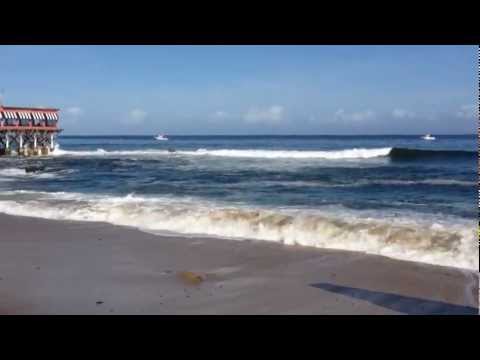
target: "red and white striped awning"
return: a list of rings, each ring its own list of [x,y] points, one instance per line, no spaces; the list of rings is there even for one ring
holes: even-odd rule
[[[18,114],[20,118],[21,119],[25,120],[29,120],[31,119],[31,115],[30,112],[20,111],[22,112],[18,112]]]
[[[48,113],[45,113],[45,117],[46,116],[48,120],[58,120],[57,114],[55,113],[49,112],[51,113],[46,112]]]
[[[32,112],[32,115],[35,120],[44,120],[44,118],[43,113],[37,112]]]
[[[11,111],[2,111],[1,113],[1,117],[5,119],[17,119],[16,113]]]
[[[0,118],[5,119],[18,119],[29,120],[33,118],[33,119],[41,121],[46,119],[49,120],[58,120],[58,116],[57,113],[51,112],[43,112],[37,111],[33,112],[27,111],[16,111],[18,112],[10,111],[1,111],[0,114]]]

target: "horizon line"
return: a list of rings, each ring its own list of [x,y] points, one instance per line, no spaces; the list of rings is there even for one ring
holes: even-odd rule
[[[396,134],[390,134],[387,133],[383,134],[170,134],[166,136],[307,136],[311,137],[318,136],[350,136],[354,137],[363,136],[418,136],[425,135],[425,133]],[[157,134],[134,134],[136,135],[128,134],[62,134],[58,137],[77,136],[122,136],[139,137],[154,136]],[[432,135],[439,136],[469,136],[480,135],[477,133],[466,133],[436,134],[432,133]]]

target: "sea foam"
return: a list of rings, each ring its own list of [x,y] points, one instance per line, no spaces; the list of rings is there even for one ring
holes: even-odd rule
[[[254,239],[322,248],[357,251],[400,259],[470,269],[478,269],[479,260],[476,226],[474,222],[443,223],[439,221],[423,222],[414,218],[368,218],[348,215],[347,213],[307,212],[289,212],[271,209],[254,208],[242,206],[230,206],[192,199],[165,197],[148,198],[131,195],[125,197],[96,195],[94,196],[78,193],[31,192],[10,192],[0,193],[0,211],[11,215],[34,216],[52,219],[108,222],[117,225],[133,226],[145,231],[157,233],[170,232],[193,235],[208,235],[234,239]],[[15,197],[21,194],[29,196],[20,201]]]
[[[392,148],[383,148],[367,149],[359,148],[339,150],[323,151],[307,151],[285,150],[256,150],[220,149],[216,150],[198,149],[194,151],[186,151],[180,150],[173,152],[167,150],[155,149],[131,150],[117,150],[107,151],[100,148],[94,151],[66,150],[61,149],[57,146],[51,154],[55,156],[146,156],[163,156],[167,155],[204,156],[210,156],[240,158],[261,158],[274,159],[278,158],[307,159],[330,159],[334,160],[343,159],[364,159],[385,156],[389,154]]]
[[[0,169],[0,178],[13,180],[15,178],[24,178],[22,177],[34,178],[47,179],[56,177],[56,174],[47,172],[33,172],[27,173],[25,169],[17,168],[2,168],[4,169]]]

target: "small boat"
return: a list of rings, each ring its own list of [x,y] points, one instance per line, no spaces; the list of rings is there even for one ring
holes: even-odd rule
[[[426,135],[422,137],[422,139],[427,140],[433,140],[437,139],[430,134],[426,134]]]
[[[168,140],[168,139],[165,135],[161,134],[158,135],[154,138],[157,140]]]

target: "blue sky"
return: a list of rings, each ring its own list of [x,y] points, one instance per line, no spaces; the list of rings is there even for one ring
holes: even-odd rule
[[[61,111],[61,126],[66,134],[151,134],[161,132],[172,134],[413,134],[429,132],[439,134],[476,133],[478,88],[477,79],[477,46],[0,46],[0,87],[4,105],[60,107]]]

